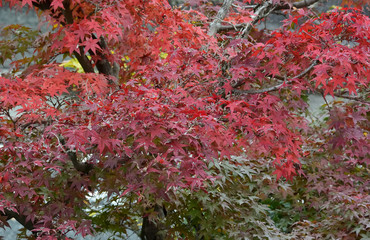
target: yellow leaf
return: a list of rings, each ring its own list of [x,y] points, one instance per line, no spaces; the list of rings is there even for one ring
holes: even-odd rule
[[[63,25],[58,24],[54,24],[53,27],[53,29],[57,29],[55,28],[60,27]]]
[[[124,56],[121,60],[124,61],[128,61],[126,62],[130,61],[130,58],[128,56]]]
[[[88,215],[91,217],[97,214],[96,212],[93,212]]]
[[[165,59],[167,58],[168,54],[169,53],[161,52],[160,54],[160,58]]]
[[[75,58],[73,58],[67,61],[65,61],[59,65],[65,68],[72,68],[72,69],[77,71],[79,73],[84,73],[84,71],[81,65],[77,59]],[[92,59],[90,58],[92,57],[88,56],[89,59]]]

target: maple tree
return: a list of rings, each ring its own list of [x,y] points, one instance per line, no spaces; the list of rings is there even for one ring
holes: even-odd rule
[[[38,239],[58,239],[73,238],[69,232],[86,235],[107,231],[125,235],[127,227],[139,233],[142,239],[244,239],[261,238],[297,239],[306,237],[356,239],[369,233],[369,115],[369,79],[370,19],[362,13],[363,2],[344,1],[342,6],[321,14],[310,7],[319,0],[291,1],[241,1],[225,0],[221,3],[197,0],[185,1],[180,7],[163,0],[131,0],[121,1],[99,0],[4,0],[0,4],[8,3],[13,8],[28,7],[38,11],[49,31],[41,33],[19,25],[6,26],[1,30],[0,63],[12,60],[12,69],[0,78],[0,136],[1,140],[0,205],[1,220],[4,225],[13,217]],[[320,120],[308,121],[307,96],[315,93],[336,97],[336,101],[327,105],[327,116]],[[258,23],[275,11],[287,16],[280,29],[272,30],[257,28]],[[32,57],[25,57],[26,51],[32,51]],[[17,60],[13,59],[16,54],[24,56]]]

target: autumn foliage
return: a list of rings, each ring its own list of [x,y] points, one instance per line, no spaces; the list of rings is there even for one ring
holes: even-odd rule
[[[131,0],[121,1],[99,0],[6,0],[0,2],[14,8],[27,7],[37,11],[46,31],[33,30],[19,25],[4,26],[0,33],[0,63],[11,62],[11,69],[0,77],[0,205],[1,221],[5,224],[13,217],[40,239],[74,238],[71,232],[84,235],[107,231],[122,235],[129,229],[140,232],[143,239],[304,239],[311,236],[315,239],[358,239],[369,236],[369,135],[370,19],[362,11],[363,3],[344,1],[342,5],[322,13],[308,7],[319,1],[223,1],[186,1],[180,6],[171,5],[165,0]],[[308,97],[311,93],[334,97],[334,101],[327,104],[320,119],[313,119],[308,111]],[[273,31],[256,26],[274,11],[285,14],[286,18],[280,28]]]

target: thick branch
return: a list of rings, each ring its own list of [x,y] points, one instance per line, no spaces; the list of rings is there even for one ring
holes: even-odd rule
[[[148,212],[144,214],[142,227],[140,235],[141,239],[146,240],[159,240],[166,239],[166,234],[164,226],[160,222],[160,220],[165,218],[167,214],[167,212],[164,206],[156,205],[152,208],[153,209],[147,208]],[[155,212],[157,217],[159,221],[153,220],[155,219],[150,219],[148,215],[151,212]]]
[[[73,165],[76,170],[84,174],[89,174],[89,173],[94,167],[94,165],[90,163],[82,163],[78,161],[77,154],[71,150],[69,149],[66,150],[69,157],[72,162]],[[63,148],[66,148],[65,144],[65,140],[63,138],[59,138],[58,136],[58,142],[59,140]]]
[[[9,209],[4,209],[4,214],[7,218],[7,220],[9,220],[13,218],[19,222],[20,224],[28,230],[31,231],[35,229],[35,227],[32,221],[26,221],[26,216],[21,215],[14,211],[8,210]],[[36,235],[38,233],[32,232]]]
[[[99,72],[106,75],[111,76],[113,75],[113,71],[112,67],[106,57],[101,51],[97,51],[96,55],[100,58],[96,61],[96,66]],[[83,48],[84,47],[79,47],[80,49],[80,53],[74,52],[74,54],[80,63],[83,68],[85,72],[94,72],[94,69],[91,63],[91,62],[84,53]],[[71,9],[70,9],[68,1],[63,2],[64,6],[65,10],[64,9],[64,14],[67,24],[72,24],[73,22],[73,17]],[[103,37],[100,37],[100,39],[99,46],[100,46],[102,50],[107,49],[108,49],[108,47]],[[89,51],[89,52],[91,56],[95,55],[95,53],[91,51]],[[91,38],[96,39],[95,35],[93,33]]]
[[[247,36],[251,30],[253,26],[254,25],[260,20],[264,18],[270,14],[276,7],[276,5],[273,5],[271,1],[267,1],[260,5],[258,6],[255,11],[253,16],[251,16],[252,20],[251,22],[247,23],[243,29],[238,36],[238,38],[243,38]]]
[[[214,20],[210,25],[209,32],[208,30],[208,35],[211,36],[215,35],[217,33],[220,22],[226,17],[232,4],[235,1],[233,0],[224,0],[223,4],[217,14]]]
[[[97,55],[98,55],[100,59],[97,61],[96,66],[99,72],[104,74],[107,75],[112,75],[112,68],[110,64],[104,55],[101,51],[97,51]],[[107,49],[108,49],[108,47],[103,37],[100,37],[100,41],[99,44],[102,50]]]
[[[94,69],[90,61],[84,53],[83,47],[80,46],[79,49],[80,54],[76,51],[73,52],[75,56],[81,65],[85,73],[90,73],[94,72]],[[63,3],[64,8],[63,13],[67,24],[73,24],[73,15],[69,5],[69,1],[65,0]]]
[[[68,156],[69,156],[73,164],[73,165],[77,171],[81,172],[82,173],[87,174],[95,167],[91,164],[89,163],[83,163],[79,162],[77,158],[77,154],[76,153],[69,150],[68,152]]]
[[[0,215],[1,215],[5,216],[7,220],[9,220],[13,218],[20,224],[25,228],[30,231],[31,231],[34,236],[35,237],[36,237],[41,233],[42,235],[41,231],[35,231],[35,230],[37,227],[33,222],[29,220],[27,222],[27,217],[16,212],[8,209],[4,209],[4,213],[0,213]],[[66,235],[59,232],[57,233],[58,237],[57,239],[60,240],[71,239],[64,236]]]
[[[116,67],[114,63],[113,66],[113,68],[111,65],[107,59],[107,58],[103,53],[104,50],[108,50],[108,47],[104,38],[101,36],[100,38],[99,45],[102,50],[102,51],[101,51],[97,51],[96,54],[99,58],[96,63],[96,66],[99,72],[108,76],[113,76],[117,78],[118,78],[118,73],[116,69],[114,68]],[[92,35],[92,39],[96,39],[96,35]],[[94,54],[91,50],[89,51],[90,55],[94,55]]]
[[[74,53],[74,55],[81,65],[85,73],[93,73],[94,71],[93,65],[92,65],[90,61],[87,57],[87,56],[83,54],[83,47],[79,46],[81,54],[76,51],[72,52]]]
[[[303,1],[292,3],[292,5],[287,4],[287,3],[280,5],[272,5],[272,3],[268,1],[265,2],[261,5],[252,5],[244,7],[245,8],[251,8],[251,7],[255,8],[255,15],[252,16],[252,21],[249,23],[243,23],[232,25],[222,25],[219,23],[222,19],[213,26],[216,30],[214,31],[217,31],[239,30],[242,28],[244,28],[242,32],[239,36],[240,38],[245,37],[249,33],[252,28],[253,25],[263,18],[264,18],[272,12],[276,10],[278,10],[289,9],[293,7],[298,8],[302,8],[310,6],[314,4],[320,0],[303,0]],[[218,19],[215,19],[215,20],[211,25],[212,28],[212,24]]]
[[[99,73],[105,74],[105,75],[118,77],[116,72],[114,68],[113,69],[106,57],[102,52],[98,51],[96,54],[99,60],[97,60],[96,64],[97,70],[98,68]],[[78,51],[72,52],[81,65],[85,73],[91,73],[95,72],[94,68],[91,61],[87,57],[84,52],[84,47],[80,46]],[[63,3],[64,10],[59,9],[63,13],[65,20],[65,24],[73,24],[74,21],[72,11],[70,7],[70,0],[64,0]],[[34,2],[33,5],[43,10],[49,10],[54,13],[51,7],[51,1],[49,0],[47,1],[43,1],[42,3],[38,3]],[[107,45],[103,37],[100,38],[99,46],[103,49],[108,49]],[[91,56],[96,55],[91,50],[89,52]],[[91,37],[96,38],[94,35]]]
[[[94,72],[94,69],[90,61],[83,53],[83,48],[81,47],[79,48],[80,52],[80,54],[78,51],[74,51],[73,53],[81,65],[84,71],[84,72],[88,73],[90,72]],[[70,8],[70,1],[68,0],[64,0],[63,3],[64,10],[61,10],[63,14],[65,19],[65,23],[62,25],[67,24],[73,24],[73,18],[72,11]],[[51,6],[51,1],[49,0],[44,0],[46,1],[36,2],[31,3],[36,7],[43,11],[50,10],[53,15],[55,13]]]
[[[303,0],[299,2],[295,2],[291,5],[287,4],[288,3],[281,5],[277,6],[275,10],[277,10],[290,9],[292,6],[296,8],[302,8],[307,7],[314,4],[320,0]]]
[[[219,25],[218,27],[218,31],[222,31],[235,30],[239,30],[247,25],[244,23],[240,24],[230,25]]]

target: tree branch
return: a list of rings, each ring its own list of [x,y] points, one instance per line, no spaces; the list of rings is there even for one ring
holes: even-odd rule
[[[254,94],[265,93],[278,90],[279,89],[285,84],[285,80],[283,83],[279,84],[266,88],[254,90],[241,90],[235,89],[231,92],[235,93],[248,95],[249,94]]]
[[[71,150],[69,149],[66,150],[66,151],[75,169],[80,172],[87,175],[94,167],[94,165],[90,163],[82,163],[78,161],[77,154]],[[55,135],[57,138],[60,144],[62,145],[63,149],[66,148],[64,138],[59,138],[59,137]]]
[[[284,80],[284,82],[270,87],[261,89],[253,90],[241,90],[235,89],[232,91],[233,93],[249,95],[247,94],[256,94],[268,92],[275,91],[279,89],[285,84],[286,84],[287,80]],[[303,71],[297,75],[289,79],[289,81],[294,80],[292,79],[300,78],[307,74],[314,66],[318,64],[318,58],[320,57],[317,57],[316,60],[314,60],[310,66]]]
[[[105,39],[101,36],[100,38],[99,45],[102,50],[102,51],[97,51],[96,54],[99,58],[96,63],[96,66],[99,72],[108,76],[112,76],[118,78],[118,74],[119,68],[118,70],[115,68],[119,67],[118,68],[120,67],[115,65],[118,63],[114,63],[113,66],[111,65],[107,59],[107,58],[103,53],[104,50],[108,50],[108,46],[106,43]],[[95,35],[93,33],[92,37],[93,39],[97,39]],[[89,51],[90,55],[94,55],[94,54],[91,50]]]
[[[368,101],[366,101],[366,97],[368,96],[370,92],[366,92],[362,95],[358,95],[354,96],[355,95],[349,95],[341,93],[334,93],[334,96],[342,98],[347,99],[354,101],[359,102],[370,105],[370,102]]]
[[[21,225],[27,229],[27,230],[32,231],[35,236],[38,234],[32,230],[36,229],[32,221],[26,221],[26,216],[20,214],[14,211],[6,209],[4,209],[4,214],[1,214],[7,217],[7,220],[9,220],[13,218],[18,221]]]
[[[112,67],[106,57],[100,50],[96,54],[89,50],[91,56],[95,55],[99,58],[96,62],[96,66],[99,72],[108,76],[114,76],[118,78],[118,73],[116,69],[118,67],[114,65]],[[84,49],[81,45],[78,51],[74,51],[73,53],[76,58],[81,65],[85,73],[91,73],[95,72],[93,65],[84,53]],[[64,9],[62,10],[65,20],[65,24],[73,24],[74,21],[72,11],[70,7],[70,0],[64,0],[63,5]],[[52,13],[54,13],[51,7],[51,2],[52,1],[48,0],[41,3],[32,2],[34,3],[32,4],[42,10],[51,10]],[[103,37],[100,37],[99,45],[102,50],[108,49],[107,45]],[[92,38],[96,39],[96,38],[92,33]]]
[[[33,222],[29,220],[27,222],[27,217],[14,211],[8,209],[4,209],[4,213],[0,213],[0,215],[5,216],[7,221],[13,218],[20,224],[25,228],[30,231],[31,231],[35,238],[40,237],[39,234],[43,232],[39,231],[34,231],[37,227]],[[58,238],[56,239],[60,240],[71,239],[66,237],[65,234],[58,232]]]
[[[272,2],[271,1],[267,1],[262,4],[263,5],[258,5],[257,8],[256,8],[253,16],[251,16],[252,20],[251,22],[247,23],[243,29],[239,34],[237,38],[243,38],[247,36],[251,30],[253,25],[254,25],[260,20],[264,18],[270,14],[271,12],[275,10],[277,6],[272,4]]]
[[[241,6],[234,4],[231,5],[234,7],[244,9],[253,9],[257,7],[257,5],[249,5]]]
[[[81,65],[85,73],[93,73],[94,71],[94,69],[89,59],[85,56],[83,47],[81,45],[79,48],[79,53],[76,51],[73,52],[74,55],[77,59]],[[71,8],[70,10],[70,5],[68,0],[66,0],[62,2],[64,7],[63,13],[66,21],[66,24],[73,24],[73,16]]]
[[[83,54],[83,50],[84,51],[82,46],[80,46],[79,49],[80,49],[80,53],[79,53],[76,51],[73,52],[74,55],[81,65],[85,73],[91,73],[95,72],[93,66],[90,61],[87,57],[87,56]]]
[[[73,165],[77,171],[81,172],[82,173],[87,174],[95,167],[92,164],[88,163],[82,163],[78,161],[76,152],[69,150],[67,153],[71,160],[73,164]]]
[[[225,18],[228,13],[231,6],[234,1],[235,0],[224,0],[223,4],[219,10],[214,20],[210,25],[209,32],[208,30],[208,35],[211,36],[215,35],[217,33],[220,22]]]
[[[218,27],[218,31],[222,31],[235,30],[239,30],[247,25],[244,23],[240,23],[242,24],[228,25],[219,25]]]
[[[299,2],[295,2],[291,5],[287,4],[287,3],[282,5],[278,5],[275,9],[276,10],[291,9],[292,7],[292,6],[296,8],[302,8],[307,7],[314,4],[320,0],[303,0]]]
[[[227,1],[225,0],[223,5],[217,14],[216,19],[212,22],[209,30],[207,35],[214,35],[218,31],[239,30],[240,28],[244,28],[242,32],[239,34],[239,38],[242,38],[249,34],[250,30],[251,30],[253,25],[254,25],[260,20],[268,15],[275,10],[279,10],[290,9],[293,7],[298,8],[302,8],[310,6],[314,4],[320,0],[303,0],[299,2],[292,3],[292,6],[286,3],[281,5],[274,5],[269,1],[264,2],[262,5],[251,5],[243,7],[236,6],[242,8],[254,8],[255,10],[254,14],[256,14],[252,16],[252,21],[248,23],[242,23],[234,25],[221,25],[220,23],[225,17],[228,12],[229,6],[224,6]],[[228,7],[226,11],[224,10]],[[234,6],[236,5],[230,4]]]

